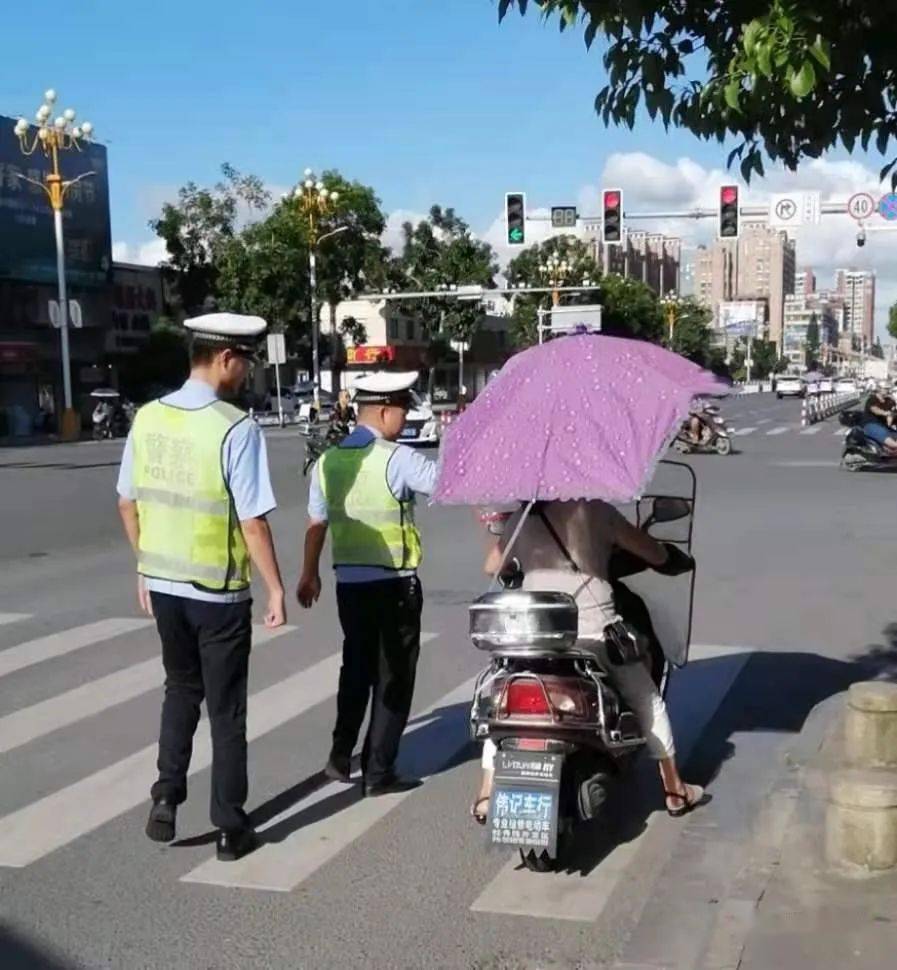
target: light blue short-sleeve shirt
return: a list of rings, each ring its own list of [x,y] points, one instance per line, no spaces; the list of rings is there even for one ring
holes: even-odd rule
[[[271,484],[265,440],[260,427],[248,417],[235,426],[227,436],[224,446],[224,462],[226,479],[233,498],[237,516],[241,521],[266,515],[277,507]],[[191,584],[152,578],[146,578],[146,586],[152,591],[210,602],[239,602],[250,598],[250,590],[219,593],[199,589]],[[213,403],[218,398],[211,386],[202,381],[190,379],[179,390],[162,398],[163,403],[187,410],[197,410]],[[133,436],[129,433],[122,457],[117,486],[118,494],[125,499],[136,500],[136,493],[133,480]]]
[[[415,493],[430,495],[435,487],[437,468],[436,462],[428,459],[407,445],[399,445],[391,457],[387,467],[387,484],[395,497],[405,500],[412,498]],[[392,570],[375,566],[337,566],[335,570],[337,583],[355,583],[376,581],[414,575],[414,570]],[[328,521],[328,507],[321,485],[317,462],[313,467],[309,489],[308,504],[308,516],[312,522],[323,523]],[[361,424],[339,444],[339,448],[366,448],[379,434],[373,429]]]

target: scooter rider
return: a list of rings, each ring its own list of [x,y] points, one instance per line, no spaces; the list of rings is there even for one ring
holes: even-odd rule
[[[880,385],[867,396],[863,412],[863,431],[866,436],[881,445],[892,455],[897,455],[897,402],[889,395],[884,387]]]

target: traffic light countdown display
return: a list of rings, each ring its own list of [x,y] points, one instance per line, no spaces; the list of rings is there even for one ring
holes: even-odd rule
[[[723,239],[738,238],[740,230],[739,225],[739,190],[737,185],[725,185],[720,187],[719,200],[718,238]]]
[[[604,243],[618,244],[622,242],[623,236],[623,194],[621,189],[603,190],[603,204],[602,208],[603,216],[603,239]]]
[[[525,193],[506,193],[506,217],[507,245],[512,246],[521,246],[525,244]]]

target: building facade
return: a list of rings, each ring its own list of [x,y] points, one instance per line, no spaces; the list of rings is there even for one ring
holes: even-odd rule
[[[699,247],[694,264],[695,277],[694,290],[696,299],[711,310],[715,323],[719,326],[719,307],[722,302],[737,300],[764,300],[768,307],[769,339],[781,347],[783,334],[785,297],[795,292],[796,254],[794,241],[788,239],[787,234],[762,223],[746,223],[738,240],[718,240],[708,247]]]
[[[679,292],[682,251],[681,239],[660,234],[626,229],[623,244],[602,244],[600,233],[591,237],[592,255],[602,273],[619,275],[631,279],[641,281],[659,295]]]
[[[836,273],[835,288],[844,300],[846,315],[844,329],[860,342],[861,347],[870,348],[874,342],[874,322],[876,279],[874,271],[849,269],[838,269]]]

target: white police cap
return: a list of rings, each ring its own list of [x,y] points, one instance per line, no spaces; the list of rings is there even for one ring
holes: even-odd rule
[[[356,379],[353,385],[355,393],[355,402],[359,404],[385,404],[394,403],[405,404],[410,401],[409,391],[420,375],[417,371],[403,372],[380,371]]]
[[[184,327],[191,332],[195,341],[207,344],[233,348],[246,353],[254,353],[260,340],[267,328],[266,321],[260,317],[226,312],[214,312],[184,320]]]

